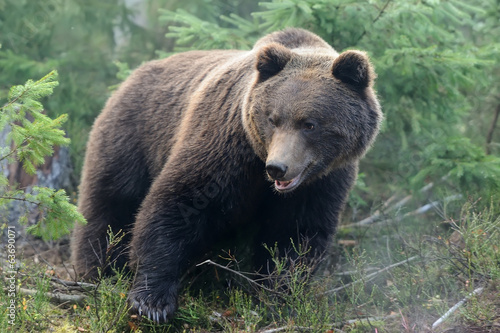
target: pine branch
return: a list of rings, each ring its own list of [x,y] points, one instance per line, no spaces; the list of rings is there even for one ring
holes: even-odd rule
[[[0,109],[2,111],[8,107],[14,104],[19,100],[22,100],[24,96],[28,91],[29,93],[29,89],[25,89],[20,95],[16,97],[12,100],[10,101]]]
[[[0,196],[0,199],[11,200],[15,200],[29,203],[34,204],[38,206],[42,205],[40,204],[42,203],[34,201],[24,198],[8,196]]]
[[[382,8],[378,14],[373,21],[372,20],[371,26],[377,22],[383,14],[388,6],[389,4],[392,0],[387,0],[387,1]],[[366,26],[363,31],[356,41],[354,45],[357,45],[364,36],[366,35],[367,31]]]
[[[23,142],[19,145],[15,145],[7,155],[0,157],[0,162],[5,159],[6,159],[15,153],[16,153],[19,148],[23,146],[29,141],[35,138],[32,136],[28,136],[30,137],[25,138]]]
[[[12,155],[14,154],[17,149],[17,147],[13,147],[15,148],[11,150],[7,155],[0,157],[0,162],[6,159]]]

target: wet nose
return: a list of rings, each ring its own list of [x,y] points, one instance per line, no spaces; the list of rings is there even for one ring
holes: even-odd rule
[[[281,163],[271,163],[273,162],[266,164],[266,170],[268,174],[271,178],[275,180],[280,179],[284,177],[288,168],[287,166]]]

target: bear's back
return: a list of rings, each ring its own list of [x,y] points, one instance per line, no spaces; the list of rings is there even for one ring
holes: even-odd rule
[[[153,177],[159,172],[168,158],[171,149],[175,143],[178,130],[183,119],[194,100],[194,96],[200,88],[213,74],[237,57],[248,52],[229,50],[214,50],[212,51],[191,51],[177,54],[164,59],[147,62],[136,69],[110,98],[94,125],[94,131],[102,134],[95,134],[91,136],[101,148],[107,137],[114,137],[113,145],[121,144],[130,146],[130,142],[134,142],[138,146],[130,148],[143,152],[149,171]],[[134,124],[132,129],[130,124]]]

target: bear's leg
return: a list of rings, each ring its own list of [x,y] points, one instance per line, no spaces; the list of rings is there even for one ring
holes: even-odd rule
[[[86,279],[94,279],[98,277],[98,269],[105,274],[110,274],[113,267],[121,268],[125,266],[127,258],[126,252],[128,243],[130,239],[130,234],[129,225],[133,224],[134,215],[138,206],[138,202],[129,200],[123,200],[118,202],[109,200],[111,198],[80,198],[80,210],[87,220],[87,225],[76,225],[73,233],[72,246],[72,262],[78,277]],[[110,245],[108,232],[111,231],[118,238],[123,236],[119,242]],[[92,207],[89,209],[85,209],[81,207]]]
[[[177,307],[177,302],[179,283],[180,278],[191,263],[206,249],[210,239],[210,234],[207,230],[207,209],[197,209],[193,204],[193,196],[187,194],[183,182],[172,175],[162,175],[160,179],[156,180],[141,207],[133,231],[130,251],[131,263],[136,270],[136,274],[133,287],[129,293],[129,300],[132,310],[157,322],[163,322],[173,315]]]
[[[99,268],[104,275],[112,273],[111,266],[123,267],[128,259],[126,253],[130,237],[129,233],[139,206],[149,186],[148,174],[140,163],[133,163],[127,162],[127,153],[130,153],[131,147],[127,151],[121,150],[122,154],[112,159],[108,156],[113,156],[104,146],[99,150],[93,149],[91,144],[88,154],[80,188],[78,208],[87,221],[87,225],[77,225],[73,233],[71,245],[72,255],[72,260],[77,276],[89,279],[97,278]],[[117,244],[110,246],[108,234],[109,228],[115,236],[122,231],[123,239]]]

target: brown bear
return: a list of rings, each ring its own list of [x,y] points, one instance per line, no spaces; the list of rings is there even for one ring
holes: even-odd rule
[[[322,254],[334,233],[348,193],[356,178],[358,162],[376,136],[382,116],[373,87],[375,75],[367,55],[359,51],[346,51],[340,55],[317,35],[301,29],[286,29],[261,38],[250,51],[224,50],[186,52],[146,64],[137,69],[111,97],[93,127],[87,149],[80,190],[79,208],[88,221],[88,225],[76,227],[72,242],[72,257],[77,274],[93,277],[106,256],[112,256],[120,266],[128,260],[121,252],[127,252],[130,265],[137,274],[128,298],[133,310],[158,322],[166,321],[176,310],[180,276],[217,241],[233,238],[233,232],[248,224],[258,228],[255,244],[277,244],[281,250],[306,239],[313,256]],[[130,236],[122,249],[114,249],[113,255],[107,245],[107,233],[109,226],[114,233],[124,229]]]

